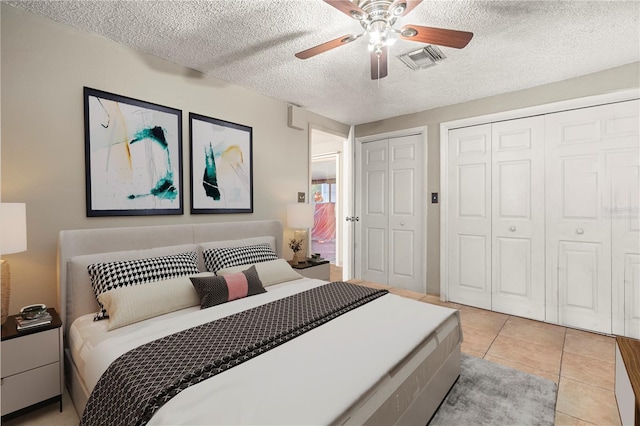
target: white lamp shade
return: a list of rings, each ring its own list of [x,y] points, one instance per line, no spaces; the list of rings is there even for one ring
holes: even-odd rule
[[[0,254],[7,254],[23,252],[27,250],[26,210],[26,203],[0,203]]]
[[[314,227],[314,210],[312,204],[300,203],[290,204],[287,207],[287,224],[289,228],[301,229],[310,228]]]

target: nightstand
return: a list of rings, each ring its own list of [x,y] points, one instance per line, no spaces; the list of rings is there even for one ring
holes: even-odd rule
[[[63,374],[63,364],[62,359],[63,347],[62,324],[59,316],[54,308],[48,308],[49,312],[52,316],[52,323],[27,330],[18,331],[16,327],[15,316],[9,316],[2,327],[1,346],[1,408],[2,420],[13,418],[33,409],[58,401],[62,412]]]
[[[308,260],[297,264],[292,264],[290,260],[289,263],[293,269],[294,269],[304,277],[318,279],[326,281],[330,281],[330,263],[328,260],[316,261],[312,262]]]

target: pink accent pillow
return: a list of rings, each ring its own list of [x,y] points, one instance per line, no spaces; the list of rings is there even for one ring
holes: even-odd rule
[[[228,288],[228,301],[246,297],[248,293],[248,282],[246,276],[241,272],[239,273],[234,273],[223,276]]]

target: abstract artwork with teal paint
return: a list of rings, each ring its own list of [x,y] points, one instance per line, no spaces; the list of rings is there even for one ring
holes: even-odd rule
[[[89,166],[87,174],[88,196],[88,215],[182,214],[181,177],[181,153],[182,148],[181,121],[181,111],[107,93],[85,88],[85,118],[88,115],[86,137]]]
[[[252,212],[252,128],[190,113],[191,152],[192,156],[192,213]]]
[[[166,171],[164,176],[159,176],[158,180],[148,193],[144,194],[133,194],[129,195],[129,199],[144,197],[150,195],[169,200],[175,200],[177,194],[177,190],[173,183],[173,172],[171,166],[169,147],[165,137],[165,130],[158,126],[154,126],[156,127],[143,129],[136,133],[134,139],[129,143],[132,144],[142,141],[146,139],[150,140],[158,144],[166,153]]]
[[[220,192],[218,186],[217,179],[217,175],[215,161],[215,157],[212,145],[210,143],[208,148],[205,148],[205,165],[204,169],[203,182],[202,184],[205,191],[206,195],[214,200],[220,200]]]

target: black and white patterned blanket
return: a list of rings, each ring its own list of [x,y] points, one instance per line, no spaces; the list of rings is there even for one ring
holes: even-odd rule
[[[377,290],[342,282],[335,282],[315,288],[149,342],[122,355],[112,363],[99,380],[90,396],[81,420],[81,425],[145,425],[160,407],[183,390],[202,381],[221,373],[288,341],[345,313],[386,294],[387,290]]]

